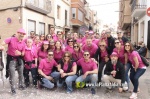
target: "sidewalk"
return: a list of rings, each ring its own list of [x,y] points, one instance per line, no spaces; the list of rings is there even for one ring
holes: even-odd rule
[[[118,90],[116,89],[112,92],[107,94],[104,87],[98,88],[96,90],[96,95],[91,95],[90,90],[90,88],[79,89],[75,89],[73,93],[69,94],[68,95],[63,87],[62,89],[56,88],[52,90],[41,89],[29,88],[25,89],[27,90],[21,91],[17,89],[17,91],[16,89],[17,95],[13,96],[11,95],[10,90],[9,80],[7,79],[5,79],[5,85],[3,89],[2,81],[0,78],[0,99],[111,99],[129,99],[129,95],[130,97],[131,93],[118,93]],[[140,79],[140,93],[138,95],[138,99],[150,99],[150,67],[148,67],[146,72]],[[130,83],[131,88],[133,88],[133,87]],[[16,79],[17,81],[17,77],[16,75]],[[16,84],[17,86],[17,83]]]

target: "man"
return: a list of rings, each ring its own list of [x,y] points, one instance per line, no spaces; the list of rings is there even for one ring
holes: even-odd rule
[[[85,51],[83,55],[83,59],[82,57],[81,59],[77,61],[77,65],[80,66],[81,66],[83,74],[84,75],[79,76],[76,80],[76,85],[78,85],[82,82],[88,82],[89,81],[93,84],[97,83],[98,79],[98,68],[96,62],[90,58],[90,53],[87,51]],[[93,94],[97,93],[95,91],[95,86],[92,86],[91,91],[92,95]]]
[[[24,87],[24,83],[23,70],[24,66],[22,58],[23,55],[24,57],[25,45],[25,41],[24,43],[23,39],[26,34],[25,30],[21,28],[17,31],[17,33],[15,37],[12,37],[5,39],[3,43],[2,44],[3,46],[7,44],[8,44],[7,57],[7,62],[8,66],[7,64],[6,69],[9,74],[10,75],[9,80],[11,86],[11,90],[12,94],[16,94],[15,87],[15,72],[16,68],[18,70],[19,80],[19,89],[23,89],[22,90],[26,87]]]
[[[86,50],[89,51],[91,58],[94,58],[94,56],[98,48],[98,46],[92,42],[92,40],[89,36],[86,40],[86,44],[84,44],[82,48],[85,52]]]
[[[34,42],[35,36],[35,32],[33,31],[30,32],[30,37],[28,38],[31,38]]]
[[[114,39],[111,35],[111,30],[109,29],[108,28],[105,32],[107,36],[108,49],[108,53],[110,56],[115,46],[114,41]]]
[[[53,51],[48,51],[48,58],[43,59],[41,60],[39,65],[38,72],[40,74],[41,78],[41,85],[45,87],[50,89],[54,88],[54,83],[52,82],[57,82],[60,76],[60,73],[59,72],[55,72],[54,70],[54,72],[52,71],[54,67],[55,67],[59,68],[57,67],[58,65],[54,59],[53,57],[54,55]]]
[[[118,62],[118,54],[115,52],[114,52],[110,55],[111,61],[109,61],[106,65],[106,67],[104,71],[103,81],[105,82],[105,85],[109,85],[106,87],[110,90],[112,89],[112,85],[114,84],[116,85],[114,86],[119,85],[119,92],[123,92],[121,91],[125,90],[125,92],[128,88],[126,83],[125,82],[125,69],[123,65],[119,60]]]
[[[123,31],[118,31],[117,34],[118,38],[122,45],[126,44],[124,43],[128,41],[128,39],[127,38],[123,36]]]
[[[55,28],[52,26],[50,29],[50,33],[48,34],[51,34],[54,41],[57,41],[57,35],[55,33]]]

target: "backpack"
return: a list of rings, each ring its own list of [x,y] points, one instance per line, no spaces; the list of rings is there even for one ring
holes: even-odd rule
[[[141,59],[144,64],[144,65],[148,67],[149,66],[149,62],[146,58],[141,55],[140,54]]]

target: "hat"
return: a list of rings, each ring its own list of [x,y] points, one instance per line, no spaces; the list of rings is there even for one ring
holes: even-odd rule
[[[24,29],[22,28],[21,28],[17,30],[17,33],[20,33],[26,35],[26,33]]]
[[[43,41],[43,44],[49,44],[49,42],[47,41]]]
[[[94,34],[94,32],[93,31],[89,31],[89,34]]]
[[[110,57],[114,56],[118,57],[118,54],[115,52],[113,52],[110,56]]]

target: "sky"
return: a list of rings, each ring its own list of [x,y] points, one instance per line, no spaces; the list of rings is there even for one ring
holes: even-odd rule
[[[115,11],[119,11],[119,0],[87,0],[87,2],[88,2],[91,9],[97,11],[98,17],[99,19],[103,21],[104,24],[110,24],[112,23],[113,25],[117,25],[117,23],[119,19],[119,12],[115,12]]]

